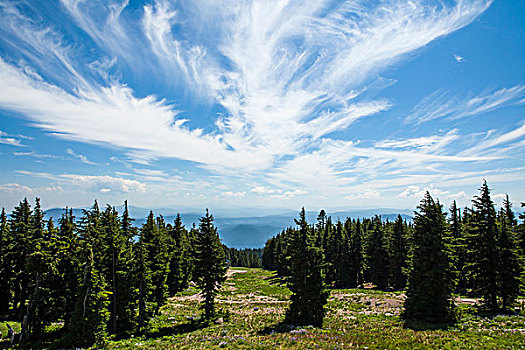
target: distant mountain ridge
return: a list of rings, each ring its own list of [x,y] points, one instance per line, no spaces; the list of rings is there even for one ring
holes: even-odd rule
[[[215,216],[215,222],[223,243],[230,247],[241,248],[263,248],[267,239],[279,233],[284,229],[291,226],[295,226],[294,220],[300,212],[295,213],[291,210],[283,210],[281,214],[258,216],[237,217]],[[399,215],[405,220],[412,221],[413,210],[400,210],[384,208],[376,209],[362,209],[330,212],[326,213],[334,220],[344,220],[348,217],[355,218],[369,218],[375,215],[381,215],[382,219],[392,221]],[[134,218],[134,226],[141,227],[151,210],[143,208],[129,206],[130,215]],[[185,212],[181,211],[182,221],[189,230],[194,224],[198,226],[199,220],[203,213]],[[177,210],[166,208],[152,209],[156,216],[161,214],[167,223],[173,223],[177,214]],[[52,217],[55,222],[60,218],[65,209],[53,208],[45,211],[45,219]],[[314,223],[319,212],[307,211],[307,218],[309,222]],[[83,211],[90,208],[73,208],[73,215],[78,219],[83,215]],[[122,212],[123,207],[116,207],[117,211]]]

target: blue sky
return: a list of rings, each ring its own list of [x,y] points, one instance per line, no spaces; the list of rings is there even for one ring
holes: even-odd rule
[[[96,198],[103,203],[119,204],[126,198],[136,207],[223,208],[246,207],[328,209],[388,207],[414,208],[427,190],[447,205],[454,199],[467,206],[484,179],[488,181],[497,204],[507,192],[515,204],[525,200],[525,9],[523,1],[323,1],[215,0],[173,1],[77,0],[21,1],[0,0],[0,205],[10,208],[25,196],[42,198],[44,207],[87,206]]]

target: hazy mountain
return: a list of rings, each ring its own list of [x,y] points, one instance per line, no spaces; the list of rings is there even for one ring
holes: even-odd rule
[[[215,222],[218,228],[223,243],[231,247],[241,248],[250,247],[256,248],[263,247],[267,239],[280,232],[287,227],[295,225],[294,220],[298,215],[299,211],[276,209],[271,211],[277,214],[257,216],[228,216],[218,214],[231,212],[231,209],[214,212],[210,210],[215,217]],[[413,211],[384,208],[377,209],[362,209],[328,212],[327,214],[335,220],[339,219],[344,220],[348,217],[356,218],[371,217],[375,215],[381,215],[383,219],[393,221],[399,214],[408,221],[412,220]],[[134,219],[134,226],[141,227],[149,213],[151,209],[129,206],[129,212]],[[202,213],[188,211],[181,211],[181,215],[184,225],[189,229],[194,225],[198,226]],[[155,215],[162,215],[167,223],[173,223],[178,210],[167,208],[152,209]],[[45,210],[45,219],[52,217],[56,221],[60,218],[64,210],[59,208]],[[309,222],[314,223],[319,212],[307,211],[307,218]],[[81,218],[84,208],[74,208],[73,213],[76,218]],[[257,209],[252,208],[245,208],[245,215],[251,209],[251,213],[258,213]],[[117,211],[122,212],[122,207],[116,207]]]

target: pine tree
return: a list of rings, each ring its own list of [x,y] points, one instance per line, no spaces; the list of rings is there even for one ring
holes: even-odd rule
[[[94,261],[93,252],[90,241],[85,248],[83,254],[82,276],[79,286],[76,301],[72,312],[71,325],[69,331],[69,337],[71,345],[82,346],[89,346],[94,344],[100,347],[104,345],[107,334],[107,325],[110,315],[108,308],[110,303],[109,298],[109,293],[106,289],[106,284],[103,276],[96,267]]]
[[[388,243],[389,257],[390,282],[394,289],[400,289],[406,286],[407,253],[405,228],[402,217],[399,214],[394,223],[391,236]]]
[[[329,292],[325,289],[325,284],[322,271],[323,259],[321,248],[315,246],[316,239],[306,220],[306,215],[304,207],[300,214],[300,219],[296,220],[296,224],[301,228],[295,232],[290,240],[289,253],[290,251],[290,276],[288,285],[293,294],[290,299],[291,303],[286,313],[286,317],[285,322],[296,325],[312,325],[321,328],[325,312],[324,305],[326,304]]]
[[[169,272],[167,280],[169,294],[172,295],[182,290],[187,287],[190,269],[190,258],[188,252],[188,246],[186,231],[182,222],[181,216],[178,213],[174,222],[174,226],[168,228],[170,251],[169,268]]]
[[[349,287],[355,287],[364,283],[363,274],[363,256],[362,237],[361,224],[359,219],[352,225],[350,241],[350,247],[351,263],[352,267],[351,274],[350,283]]]
[[[45,240],[45,232],[44,214],[41,208],[39,198],[36,198],[35,205],[31,219],[31,242],[32,250],[28,258],[28,270],[31,278],[29,287],[31,291],[26,313],[27,321],[25,325],[27,328],[23,330],[23,333],[37,337],[41,334],[45,325],[51,322],[48,311],[49,305],[49,295],[50,281],[53,271],[53,258],[50,253],[49,242]]]
[[[515,301],[520,291],[520,277],[521,269],[519,257],[519,251],[515,236],[515,227],[517,223],[511,208],[511,204],[507,195],[498,218],[499,228],[498,251],[497,282],[502,303],[501,308],[503,312],[508,312],[510,308]]]
[[[408,281],[407,298],[404,305],[403,319],[410,321],[414,320],[432,323],[446,323],[453,319],[451,296],[451,282],[450,263],[446,251],[444,239],[445,231],[445,215],[442,211],[442,206],[439,202],[435,202],[428,192],[419,205],[414,220],[414,228],[412,266]]]
[[[8,262],[12,267],[13,273],[13,309],[15,317],[21,322],[23,322],[23,317],[26,312],[26,304],[30,291],[29,287],[31,275],[28,269],[28,260],[32,250],[32,234],[31,219],[32,211],[26,197],[14,210],[11,216],[9,224],[10,230],[10,235],[12,242],[10,245],[11,248],[7,256]]]
[[[386,242],[383,225],[380,217],[376,216],[373,220],[373,230],[369,242],[367,250],[367,257],[368,265],[370,270],[371,282],[375,284],[380,289],[385,289],[388,285],[389,272],[388,267],[389,260],[388,253],[386,246]]]
[[[220,285],[226,278],[225,274],[227,269],[225,255],[217,231],[213,223],[213,216],[206,210],[205,216],[200,219],[199,229],[196,234],[196,238],[194,251],[195,267],[194,276],[204,298],[204,317],[207,321],[214,316],[215,312],[214,298]]]
[[[467,249],[464,226],[462,223],[460,209],[457,208],[456,200],[454,200],[451,205],[450,210],[451,215],[449,220],[450,242],[451,257],[453,265],[454,277],[457,282],[457,292],[466,293],[467,285],[466,267],[467,261]]]
[[[139,238],[138,242],[134,247],[133,279],[138,288],[138,317],[137,321],[138,331],[142,333],[146,330],[148,321],[151,314],[149,304],[150,296],[152,292],[151,271],[151,263],[148,254],[148,245],[150,244],[144,236],[147,231],[144,227],[139,232]]]
[[[482,295],[484,304],[489,310],[496,311],[498,307],[497,297],[498,293],[497,279],[498,259],[498,232],[496,220],[496,213],[493,202],[490,197],[490,190],[485,180],[480,190],[480,195],[475,197],[474,203],[474,208],[469,235],[469,248],[473,259],[470,266],[475,282],[475,290]]]
[[[56,257],[56,268],[59,273],[55,282],[57,299],[57,303],[60,307],[62,316],[64,321],[64,329],[69,330],[72,312],[77,298],[76,292],[81,271],[80,250],[80,245],[79,238],[76,232],[76,226],[72,210],[66,208],[64,213],[59,221],[59,228],[53,255]]]
[[[11,248],[10,237],[10,231],[6,213],[4,208],[2,208],[2,212],[0,218],[0,316],[7,316],[12,300],[12,292],[13,288],[12,283],[12,277],[13,271],[9,259],[9,252]]]

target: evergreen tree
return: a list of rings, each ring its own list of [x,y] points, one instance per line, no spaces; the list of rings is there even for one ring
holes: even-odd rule
[[[28,260],[33,248],[32,245],[32,234],[31,219],[32,211],[26,197],[14,210],[11,216],[9,224],[10,230],[10,238],[13,240],[7,257],[8,263],[12,266],[13,290],[13,309],[15,317],[21,322],[23,322],[23,317],[26,312],[26,303],[30,292],[29,285],[32,277],[29,268]]]
[[[138,315],[137,324],[139,332],[144,332],[147,326],[148,321],[151,314],[149,304],[150,296],[152,292],[151,263],[148,254],[148,247],[150,243],[143,235],[149,231],[143,227],[139,232],[139,238],[138,242],[134,247],[133,279],[138,287]]]
[[[13,271],[9,259],[9,251],[11,248],[10,235],[10,231],[6,213],[4,208],[2,208],[2,212],[0,218],[0,316],[7,316],[12,300],[12,292],[13,288],[12,283],[12,277]]]
[[[198,287],[202,289],[202,294],[204,298],[204,318],[207,320],[214,316],[215,312],[214,298],[220,285],[226,278],[225,274],[227,269],[225,255],[217,231],[213,223],[213,216],[206,210],[205,216],[200,219],[199,229],[196,234],[194,246],[195,269],[194,274]]]
[[[414,220],[414,228],[412,266],[408,281],[407,298],[404,305],[405,309],[402,316],[406,320],[414,320],[432,323],[441,323],[451,321],[453,317],[451,297],[451,279],[449,258],[446,253],[444,240],[445,230],[445,215],[442,211],[442,206],[439,202],[435,202],[428,192],[419,205]]]
[[[41,208],[39,198],[36,198],[35,205],[31,219],[31,242],[32,250],[28,258],[28,268],[31,278],[29,287],[31,291],[26,312],[27,321],[24,325],[23,333],[37,337],[41,334],[45,325],[51,323],[49,315],[50,300],[49,300],[52,276],[54,267],[50,249],[49,241],[45,240],[45,229],[44,214]]]
[[[394,223],[392,233],[388,242],[389,254],[390,282],[395,289],[400,289],[405,287],[406,283],[407,256],[406,237],[405,227],[401,216],[399,214]]]
[[[498,271],[498,230],[496,222],[496,213],[493,202],[490,197],[490,190],[485,180],[480,190],[480,195],[475,197],[474,204],[473,218],[470,229],[469,236],[469,247],[473,259],[470,266],[475,282],[475,290],[482,295],[484,304],[489,309],[495,311],[498,309],[497,297],[498,293],[497,277]]]
[[[156,219],[151,211],[146,221],[141,230],[141,235],[143,246],[146,255],[149,262],[149,268],[151,275],[151,288],[149,301],[152,303],[154,314],[158,314],[161,306],[163,306],[167,299],[167,278],[169,270],[168,238],[167,229],[162,216]]]
[[[58,273],[55,283],[57,303],[64,321],[64,329],[69,330],[73,310],[77,297],[77,289],[79,278],[81,272],[80,249],[80,245],[79,238],[76,232],[76,226],[72,210],[66,208],[64,213],[59,221],[59,227],[54,250],[54,254],[56,261],[56,269]]]
[[[110,293],[106,290],[106,286],[103,275],[97,269],[94,262],[93,249],[92,251],[91,242],[85,247],[82,270],[82,277],[79,285],[76,302],[72,314],[71,325],[69,331],[69,335],[70,343],[77,346],[89,346],[94,344],[98,346],[103,346],[107,335],[107,325],[110,315],[108,308],[110,303],[109,298]]]
[[[507,195],[498,218],[499,224],[498,255],[497,277],[499,292],[502,304],[501,308],[503,312],[508,312],[510,308],[515,301],[520,291],[520,276],[521,270],[518,246],[515,237],[515,230],[516,220],[511,208],[511,204]]]
[[[290,240],[289,253],[290,251],[290,276],[288,285],[293,294],[290,299],[291,303],[286,313],[286,322],[290,324],[301,325],[312,325],[321,328],[325,312],[324,305],[326,304],[329,292],[325,289],[325,284],[322,271],[323,259],[321,248],[315,246],[316,239],[306,220],[306,215],[304,207],[300,214],[300,219],[295,222],[301,228],[294,233]]]
[[[361,224],[359,219],[352,225],[350,241],[350,246],[351,266],[352,268],[350,272],[351,275],[349,287],[353,288],[364,283],[363,276],[363,258],[362,237]]]
[[[386,246],[386,242],[383,225],[380,217],[376,216],[373,221],[373,230],[369,242],[367,251],[368,251],[367,257],[369,269],[370,269],[371,282],[375,284],[379,289],[383,289],[387,287],[389,282],[388,280],[389,276],[388,264],[389,262],[388,252]]]
[[[462,293],[466,292],[467,286],[467,274],[466,270],[467,258],[467,249],[464,226],[462,223],[460,209],[457,208],[456,200],[454,200],[451,205],[450,210],[451,215],[449,220],[450,242],[451,259],[453,265],[454,277],[457,282],[457,290]]]
[[[172,295],[186,288],[188,285],[190,269],[190,258],[188,252],[187,234],[183,224],[181,216],[177,214],[173,227],[169,227],[168,231],[169,237],[170,254],[169,263],[169,272],[167,280],[169,294]]]

